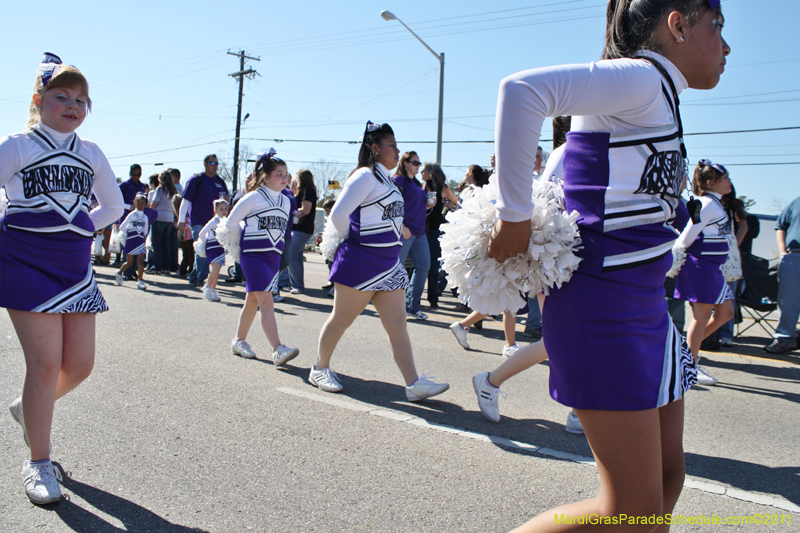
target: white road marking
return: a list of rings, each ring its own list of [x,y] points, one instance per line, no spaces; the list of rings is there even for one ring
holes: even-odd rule
[[[367,413],[396,421],[443,432],[484,442],[497,444],[507,447],[535,453],[547,457],[551,457],[591,466],[597,466],[593,458],[513,440],[507,438],[468,431],[452,426],[432,422],[400,411],[378,408],[349,399],[345,400],[333,397],[330,393],[324,394],[286,387],[277,387],[279,392],[354,411]],[[723,496],[760,505],[778,508],[790,512],[800,512],[800,506],[786,500],[770,496],[726,487],[686,477],[684,487],[716,495]]]

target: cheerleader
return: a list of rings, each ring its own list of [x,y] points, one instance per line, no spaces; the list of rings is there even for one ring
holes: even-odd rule
[[[199,234],[198,239],[194,244],[195,252],[206,258],[210,268],[210,272],[205,284],[202,289],[205,299],[216,302],[222,300],[216,291],[216,287],[221,267],[225,265],[226,257],[224,248],[218,241],[216,235],[216,230],[221,219],[225,218],[228,214],[228,204],[226,200],[222,199],[216,199],[213,204],[215,216],[203,227]]]
[[[422,400],[445,392],[450,386],[445,383],[435,383],[426,375],[419,376],[416,370],[406,322],[405,290],[409,283],[407,273],[398,258],[402,247],[402,227],[404,215],[403,196],[392,180],[390,171],[398,165],[399,153],[392,128],[387,124],[367,122],[358,157],[358,167],[350,175],[331,212],[330,220],[338,235],[344,240],[335,252],[329,278],[334,284],[334,306],[320,333],[317,362],[310,371],[309,382],[326,392],[338,392],[343,389],[337,375],[329,366],[333,351],[346,330],[371,301],[377,310],[388,336],[392,354],[406,384],[406,398],[410,401]]]
[[[143,290],[147,288],[143,280],[144,268],[144,259],[146,252],[146,240],[150,227],[150,219],[145,212],[148,201],[146,195],[139,193],[134,200],[134,210],[130,212],[119,227],[119,231],[126,234],[126,238],[124,251],[126,255],[126,262],[115,272],[115,280],[118,286],[123,284],[123,272],[136,263],[137,267],[137,289]]]
[[[50,436],[55,401],[77,387],[92,371],[95,351],[95,314],[109,309],[97,286],[90,260],[93,233],[120,218],[123,210],[122,196],[108,161],[96,144],[79,138],[75,132],[82,123],[91,107],[87,80],[77,68],[62,65],[59,57],[48,53],[44,57],[36,76],[28,124],[25,130],[0,139],[0,188],[5,187],[8,199],[7,212],[0,222],[0,305],[7,309],[25,356],[26,368],[22,395],[10,405],[11,415],[22,428],[24,440],[30,449],[30,459],[24,462],[22,473],[26,494],[34,504],[49,504],[60,500],[60,472],[50,461]],[[100,205],[90,211],[88,206],[93,193]]]
[[[711,89],[719,82],[730,49],[721,35],[723,20],[718,0],[609,0],[604,62],[529,70],[507,78],[501,83],[497,114],[496,143],[500,197],[497,203],[498,224],[488,254],[500,261],[527,251],[533,211],[531,173],[542,124],[547,116],[573,115],[564,155],[564,192],[567,211],[577,210],[582,243],[581,262],[570,281],[547,295],[543,311],[544,340],[550,359],[550,388],[553,399],[575,409],[594,454],[600,476],[600,492],[596,498],[551,509],[516,531],[620,530],[620,525],[602,526],[603,519],[625,514],[632,516],[671,514],[683,486],[685,467],[682,442],[685,391],[695,382],[694,360],[668,315],[662,284],[672,261],[669,253],[677,233],[671,226],[686,168],[678,95],[684,88]],[[601,525],[580,524],[579,517],[597,515]],[[555,516],[575,517],[572,524],[556,524]]]
[[[280,366],[297,357],[300,349],[290,348],[281,342],[275,317],[272,291],[276,289],[281,255],[284,250],[284,236],[290,211],[290,201],[280,192],[286,187],[288,176],[286,163],[275,156],[275,150],[259,155],[253,173],[253,178],[248,185],[248,193],[238,201],[228,217],[220,221],[217,231],[217,239],[234,258],[239,260],[246,282],[246,293],[245,302],[240,313],[236,335],[231,344],[232,354],[247,358],[253,358],[257,356],[245,339],[257,313],[260,309],[261,325],[273,349],[272,358],[275,366]]]
[[[688,329],[688,344],[695,362],[699,362],[699,350],[703,340],[734,317],[733,294],[719,267],[727,261],[730,243],[736,244],[732,229],[732,223],[722,202],[722,196],[732,191],[731,181],[726,168],[703,158],[695,169],[693,180],[693,193],[700,197],[699,220],[690,220],[676,242],[673,250],[674,266],[668,275],[676,278],[674,298],[692,302],[693,318]],[[702,367],[697,366],[698,384],[711,386],[716,385],[717,379],[713,377]]]

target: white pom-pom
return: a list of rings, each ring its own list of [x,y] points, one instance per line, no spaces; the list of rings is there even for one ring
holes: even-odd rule
[[[488,246],[497,221],[495,207],[498,188],[491,182],[463,201],[461,209],[447,214],[448,224],[442,225],[443,234],[441,240],[443,267],[448,274],[448,281],[468,303],[473,310],[487,314],[497,314],[505,310],[515,311],[525,305],[520,293],[529,292],[533,295],[553,287],[559,287],[570,279],[581,259],[574,255],[580,244],[580,237],[576,221],[578,212],[565,213],[563,193],[559,184],[536,180],[533,185],[534,212],[531,221],[531,235],[527,253],[507,259],[501,264],[488,256]]]
[[[336,230],[329,216],[325,223],[325,224],[320,245],[320,251],[323,257],[327,261],[332,261],[338,248],[343,241],[343,239]]]
[[[223,247],[228,255],[232,257],[235,263],[239,261],[241,250],[240,251],[241,228],[237,225],[234,232],[229,231],[227,227],[227,217],[221,219],[215,231],[218,241]]]
[[[720,268],[726,282],[732,282],[743,278],[741,262],[741,256],[735,236],[732,234],[725,234],[726,240],[728,241],[729,251],[727,260]]]
[[[683,266],[687,258],[687,254],[686,249],[680,246],[676,245],[672,248],[673,264],[669,271],[667,272],[666,276],[672,278],[676,278]]]
[[[193,246],[196,254],[201,257],[205,258],[206,256],[205,243],[202,241],[198,239],[198,240],[194,241]]]

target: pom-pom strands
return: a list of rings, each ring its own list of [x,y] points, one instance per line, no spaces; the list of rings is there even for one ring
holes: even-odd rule
[[[201,257],[205,258],[206,256],[206,251],[204,242],[203,242],[199,239],[195,241],[194,242],[193,246],[196,254]]]
[[[233,234],[229,231],[226,224],[228,218],[226,217],[220,220],[216,229],[216,234],[218,242],[222,245],[228,255],[232,257],[235,263],[239,261],[241,252],[240,246],[241,234],[241,228],[237,227],[237,231]]]
[[[531,236],[527,253],[508,259],[501,264],[488,256],[489,242],[497,221],[495,209],[497,190],[494,182],[479,189],[462,203],[462,208],[447,215],[449,223],[442,226],[443,233],[441,240],[443,266],[451,286],[457,288],[460,295],[466,299],[470,308],[483,314],[498,314],[506,310],[516,311],[525,305],[520,293],[537,294],[543,290],[547,294],[550,287],[559,287],[570,279],[581,259],[574,255],[580,244],[580,237],[576,221],[578,212],[566,213],[564,208],[563,193],[559,184],[536,179],[533,185],[534,212],[531,221]]]
[[[326,261],[333,261],[336,252],[338,248],[343,241],[343,239],[336,230],[329,216],[325,224],[320,245],[320,250],[323,257]]]
[[[680,246],[676,245],[672,248],[673,264],[670,269],[666,274],[667,277],[676,278],[683,266],[687,258],[687,254],[686,249]]]
[[[720,266],[720,269],[726,282],[733,282],[743,278],[741,262],[741,257],[735,235],[729,233],[725,235],[729,248],[728,258],[724,264]]]

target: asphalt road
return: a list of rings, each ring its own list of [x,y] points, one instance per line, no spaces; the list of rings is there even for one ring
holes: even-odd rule
[[[137,291],[134,284],[114,285],[112,268],[97,268],[98,280],[112,311],[97,318],[97,358],[94,372],[84,384],[57,404],[53,429],[53,459],[65,470],[64,501],[45,508],[31,505],[24,494],[19,471],[27,453],[20,430],[7,413],[0,425],[0,531],[7,533],[40,531],[265,532],[505,532],[548,508],[595,495],[599,483],[586,438],[564,432],[567,409],[548,397],[546,363],[508,381],[499,425],[486,421],[477,408],[470,377],[500,364],[501,323],[488,320],[482,333],[470,333],[471,351],[462,350],[446,327],[463,314],[455,311],[456,300],[447,296],[429,321],[409,323],[418,368],[452,384],[449,392],[416,405],[405,401],[401,377],[390,356],[385,335],[373,307],[368,307],[343,338],[331,362],[346,389],[340,395],[324,394],[305,381],[315,356],[318,332],[333,303],[319,287],[325,283],[325,266],[319,255],[309,254],[306,266],[307,293],[275,305],[282,341],[302,351],[285,369],[276,370],[269,360],[269,345],[257,322],[248,338],[260,359],[246,360],[231,355],[230,346],[245,289],[220,284],[221,303],[210,303],[184,281],[169,277],[148,277],[149,290]],[[800,366],[794,360],[774,361],[745,350],[707,354],[703,364],[721,381],[717,387],[698,387],[687,394],[685,433],[687,483],[675,511],[686,516],[738,517],[764,514],[781,516],[784,524],[756,526],[758,531],[799,531],[800,520]],[[22,353],[7,314],[0,312],[0,381],[7,405],[19,394],[25,366]],[[752,531],[754,525],[704,526],[674,524],[672,531]]]

